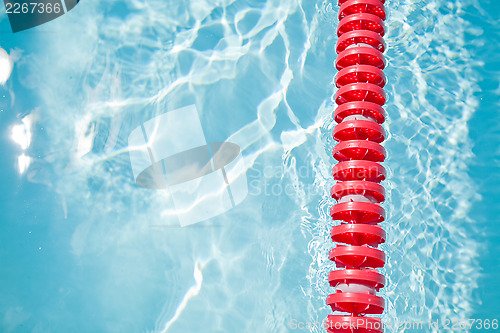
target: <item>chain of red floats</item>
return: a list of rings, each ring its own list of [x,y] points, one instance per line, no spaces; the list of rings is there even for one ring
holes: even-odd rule
[[[385,168],[379,163],[385,160],[386,152],[380,144],[385,138],[385,131],[381,125],[385,119],[384,105],[387,99],[383,89],[387,79],[382,71],[386,66],[384,55],[385,45],[383,38],[385,31],[384,21],[386,17],[384,0],[339,0],[339,17],[336,67],[339,71],[335,79],[335,84],[339,88],[334,97],[337,107],[333,116],[337,124],[333,132],[333,138],[338,141],[333,151],[333,156],[339,163],[333,167],[333,176],[337,183],[331,188],[331,196],[338,201],[330,210],[331,219],[343,222],[331,229],[332,242],[339,243],[329,253],[330,260],[334,261],[338,270],[331,271],[329,275],[329,284],[336,289],[336,293],[328,295],[326,303],[334,310],[345,314],[329,315],[327,321],[327,331],[341,333],[376,333],[384,331],[380,318],[372,315],[382,314],[385,306],[384,299],[376,294],[385,285],[385,277],[376,270],[385,265],[385,253],[376,247],[385,241],[385,232],[378,224],[385,220],[385,211],[379,204],[385,200],[385,190],[379,183],[386,178]]]

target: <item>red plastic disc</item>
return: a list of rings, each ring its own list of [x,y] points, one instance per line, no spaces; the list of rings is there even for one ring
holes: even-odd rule
[[[384,167],[378,163],[370,161],[345,161],[339,163],[335,165],[332,171],[333,176],[335,180],[344,181],[359,180],[363,180],[375,182],[379,183],[384,180],[386,176],[386,172]]]
[[[385,104],[386,100],[386,96],[384,90],[378,86],[370,83],[356,83],[343,86],[336,92],[335,97],[335,102],[339,105],[349,102],[356,101],[363,101],[372,102],[381,105]]]
[[[337,123],[341,123],[345,117],[358,114],[366,117],[370,117],[380,124],[385,121],[385,112],[383,108],[379,105],[371,102],[356,101],[342,104],[337,107],[334,113],[334,118]]]
[[[347,1],[349,0],[339,0],[338,3],[339,7],[340,6]],[[381,1],[383,3],[385,3],[385,0],[378,0]]]
[[[330,210],[330,215],[333,220],[339,220],[352,223],[359,223],[368,224],[379,223],[385,220],[385,211],[379,204],[366,202],[358,202],[352,201],[350,202],[338,203],[332,206]]]
[[[337,53],[341,52],[351,45],[356,44],[366,44],[370,45],[381,52],[385,52],[385,44],[384,40],[378,33],[368,30],[355,30],[342,34],[337,41],[337,45],[336,49]]]
[[[354,65],[342,69],[335,77],[335,83],[337,87],[340,87],[348,84],[357,83],[370,83],[375,84],[381,87],[384,87],[386,83],[386,78],[384,74],[380,69],[370,65]]]
[[[385,20],[386,16],[384,4],[379,0],[347,0],[340,6],[339,15],[339,20],[349,15],[360,13],[366,13],[373,14],[379,17],[383,20]]]
[[[338,54],[335,63],[335,67],[339,70],[354,65],[368,65],[376,67],[380,69],[384,69],[386,65],[385,58],[381,52],[371,47],[361,46],[357,46],[345,50]]]
[[[330,305],[333,311],[349,312],[356,315],[361,314],[382,314],[384,310],[385,304],[384,299],[379,296],[369,294],[357,293],[340,293],[336,292],[338,293],[327,295],[327,305]]]
[[[369,30],[377,33],[384,37],[385,31],[385,27],[383,22],[381,18],[376,15],[372,14],[364,13],[360,13],[347,16],[340,20],[339,25],[337,29],[337,34],[340,38],[341,35],[350,31],[359,30]]]
[[[331,196],[336,200],[340,200],[343,196],[348,195],[364,195],[369,196],[375,199],[379,203],[385,201],[385,191],[384,187],[379,184],[369,181],[345,181],[343,182],[337,182],[331,189]]]
[[[385,160],[386,154],[385,149],[378,143],[370,141],[364,140],[350,140],[340,142],[335,146],[333,152],[333,156],[337,161],[358,160],[368,160],[376,162],[381,162]]]
[[[385,139],[385,132],[382,126],[373,121],[367,120],[352,120],[348,121],[344,121],[334,127],[333,136],[334,140],[338,141],[357,140],[368,140],[379,143]]]
[[[357,269],[364,268],[380,268],[384,266],[385,262],[385,256],[384,252],[378,249],[364,246],[348,246],[336,245],[338,246],[329,251],[329,259],[335,262],[338,268],[344,268],[344,267]]]
[[[331,238],[333,242],[339,243],[343,243],[356,246],[368,245],[377,247],[380,244],[385,242],[386,233],[379,225],[361,224],[354,224],[350,223],[348,224],[341,224],[333,227],[331,231]]]
[[[333,315],[329,315],[326,323],[325,324],[328,333],[383,333],[383,325],[381,319],[377,317],[369,317],[349,316]]]
[[[349,284],[354,283],[364,285],[373,288],[377,291],[385,286],[385,277],[381,274],[375,270],[367,269],[360,270],[356,269],[342,269],[340,270],[334,270],[329,273],[329,282],[331,287],[335,287],[340,284]]]

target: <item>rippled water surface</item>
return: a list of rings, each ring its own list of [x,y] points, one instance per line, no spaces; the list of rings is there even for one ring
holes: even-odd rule
[[[0,22],[2,29],[1,45],[15,62],[12,76],[1,89],[0,113],[2,189],[0,193],[1,247],[0,322],[1,332],[323,332],[320,323],[332,311],[325,306],[326,295],[331,292],[326,276],[333,267],[327,256],[332,244],[329,238],[332,176],[333,83],[338,5],[325,1],[271,0],[267,1],[193,0],[103,1],[85,0],[63,17],[33,29],[12,35],[5,14]],[[500,178],[499,121],[499,5],[492,1],[406,0],[387,2],[387,114],[386,167],[388,171],[386,208],[388,241],[383,247],[387,254],[384,321],[388,332],[405,332],[397,323],[483,318],[494,319],[500,309],[495,301],[500,271],[498,256],[498,182]],[[180,227],[168,192],[139,188],[134,182],[127,141],[131,131],[156,116],[188,104],[196,105],[207,142],[233,142],[242,149],[249,194],[241,204],[221,215],[187,227]]]

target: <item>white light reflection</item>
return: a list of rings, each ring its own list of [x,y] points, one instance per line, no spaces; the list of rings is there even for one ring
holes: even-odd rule
[[[14,61],[4,49],[0,47],[0,85],[5,85],[5,84],[9,78],[12,72]]]
[[[17,125],[13,125],[11,132],[11,138],[15,143],[19,145],[23,152],[20,156],[18,158],[18,169],[20,174],[23,174],[28,168],[32,160],[32,159],[24,153],[25,150],[30,146],[32,137],[32,133],[31,131],[33,122],[33,118],[30,114],[22,119],[22,123]]]
[[[23,174],[28,168],[32,160],[32,158],[24,154],[23,154],[18,157],[18,169],[20,174]]]

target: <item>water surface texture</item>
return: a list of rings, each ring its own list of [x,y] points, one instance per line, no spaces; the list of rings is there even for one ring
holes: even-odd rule
[[[188,0],[109,1],[85,0],[65,15],[44,25],[12,35],[5,13],[1,15],[2,46],[14,63],[12,75],[0,89],[1,174],[0,213],[2,228],[0,239],[0,331],[5,332],[287,332],[324,332],[320,324],[332,311],[325,306],[326,295],[333,291],[327,284],[327,274],[334,266],[329,260],[331,220],[327,213],[333,202],[328,193],[332,184],[333,82],[338,5],[327,1],[271,0]],[[397,323],[496,318],[499,308],[496,300],[500,267],[498,259],[498,182],[500,178],[498,51],[500,6],[492,1],[406,0],[387,2],[387,102],[386,140],[388,180],[383,183],[388,193],[385,249],[387,256],[384,318],[388,332],[438,332],[444,329],[403,329]],[[199,223],[181,227],[170,192],[136,186],[130,160],[128,139],[133,130],[165,112],[195,104],[206,142],[230,142],[240,147],[248,188],[247,198],[230,210]]]

